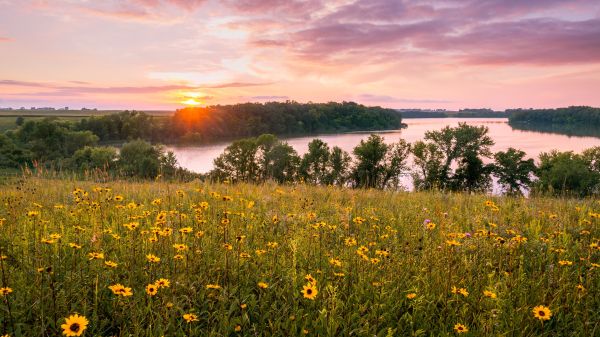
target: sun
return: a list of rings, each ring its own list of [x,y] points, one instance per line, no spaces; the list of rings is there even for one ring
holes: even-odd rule
[[[194,98],[189,98],[185,100],[180,102],[181,103],[187,106],[188,106],[192,107],[197,106],[201,104],[202,103]]]

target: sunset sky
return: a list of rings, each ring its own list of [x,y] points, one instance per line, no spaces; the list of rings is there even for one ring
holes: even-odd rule
[[[519,107],[556,107],[572,105],[600,105],[600,1],[532,0],[422,0],[418,1],[370,0],[295,1],[284,0],[0,0],[0,107],[44,106],[80,108],[85,107],[124,109],[172,109],[195,103],[206,105],[254,101],[290,100],[322,102],[343,100],[394,108],[441,108],[452,109],[482,107],[501,109]]]

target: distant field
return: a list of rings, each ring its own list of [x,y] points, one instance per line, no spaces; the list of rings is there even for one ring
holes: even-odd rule
[[[24,117],[25,121],[32,120],[39,120],[48,117],[56,117],[62,120],[66,120],[77,121],[85,117],[105,115],[117,113],[125,110],[99,110],[95,111],[91,110],[26,110],[0,110],[0,132],[5,132],[5,131],[17,128],[16,121],[17,117]],[[171,115],[174,111],[139,111],[154,116],[158,116],[162,117]]]
[[[17,127],[16,122],[17,116],[7,116],[0,114],[0,133],[9,130],[16,129]],[[56,117],[61,120],[70,120],[75,121],[79,120],[85,116],[65,116],[51,115],[49,116],[23,116],[25,121],[32,120],[40,120],[46,117]]]
[[[36,110],[27,109],[23,110],[0,110],[0,116],[7,117],[29,116],[42,117],[50,116],[79,117],[84,117],[96,115],[107,115],[121,112],[126,110]],[[174,114],[174,111],[155,110],[135,110],[151,115],[162,116]]]

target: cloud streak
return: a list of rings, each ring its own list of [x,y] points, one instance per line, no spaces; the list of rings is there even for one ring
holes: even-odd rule
[[[451,103],[454,101],[448,100],[427,99],[413,98],[402,98],[386,95],[365,94],[361,94],[357,96],[356,95],[356,99],[361,102],[369,102],[390,103],[394,104],[395,103],[431,103],[440,104]]]
[[[108,87],[79,85],[80,86],[67,86],[50,83],[12,80],[0,80],[0,86],[21,87],[30,88],[51,89],[56,94],[62,94],[66,95],[73,94],[99,93],[120,94],[147,94],[179,90],[199,90],[205,88],[219,89],[230,88],[250,87],[267,85],[271,83],[234,82],[198,86],[180,85],[142,86],[106,86]],[[89,82],[75,81],[70,82],[75,83],[85,84]]]
[[[66,0],[58,0],[54,1],[42,0],[34,1],[34,7],[42,10],[49,11],[63,12],[67,9],[72,9],[85,14],[123,20],[147,21],[151,22],[166,23],[172,22],[178,17],[197,10],[205,4],[208,0],[116,0],[88,1],[75,2]]]

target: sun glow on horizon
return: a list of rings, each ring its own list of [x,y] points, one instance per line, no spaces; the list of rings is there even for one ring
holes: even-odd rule
[[[190,107],[194,107],[204,104],[203,100],[206,96],[204,93],[196,91],[187,91],[183,92],[178,92],[178,96],[182,99],[178,102],[186,106]]]
[[[193,107],[198,106],[202,104],[203,103],[199,101],[194,98],[189,98],[185,100],[180,102],[181,103],[187,106]]]

